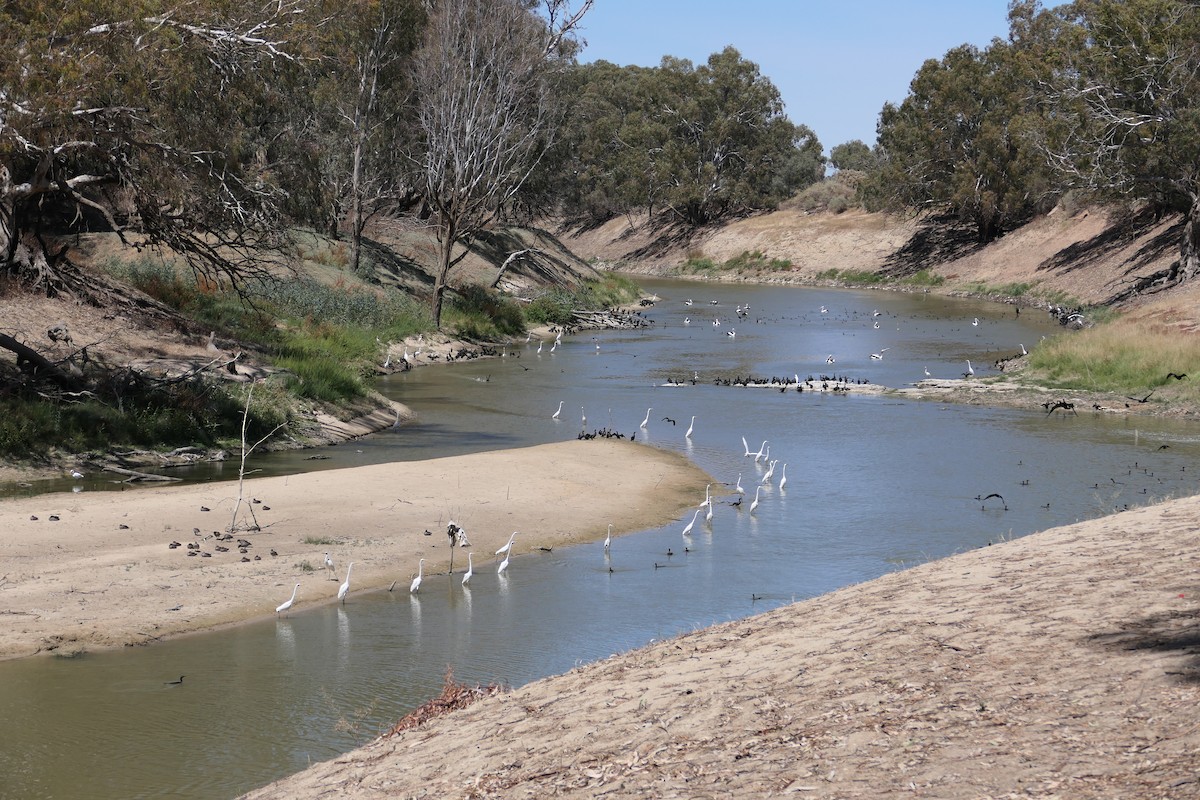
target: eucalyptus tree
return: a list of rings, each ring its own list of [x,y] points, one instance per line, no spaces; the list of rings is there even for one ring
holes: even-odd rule
[[[940,60],[928,59],[913,78],[907,98],[898,106],[885,103],[877,126],[880,165],[873,177],[874,190],[886,194],[891,207],[950,210],[974,226],[979,242],[987,242],[1025,220],[1051,200],[1052,188],[1037,177],[1044,164],[1038,148],[1039,121],[1029,86],[1019,81],[1010,44],[997,39],[984,51],[968,44],[951,49]]]
[[[318,43],[321,57],[309,65],[314,81],[313,114],[306,134],[318,145],[322,212],[335,239],[343,216],[349,230],[351,270],[360,272],[362,234],[369,218],[381,212],[413,205],[419,195],[404,153],[411,150],[415,132],[412,109],[412,57],[419,42],[424,16],[421,0],[351,0],[347,2],[329,2]]]
[[[686,59],[664,58],[659,69],[667,79],[668,93],[662,98],[659,114],[670,126],[670,136],[663,142],[665,170],[670,177],[663,201],[679,219],[690,225],[702,225],[726,216],[768,206],[821,178],[824,164],[820,143],[809,128],[794,125],[785,115],[779,92],[772,82],[732,46],[710,56],[705,64],[696,68]]]
[[[568,0],[545,0],[540,4],[524,0],[427,0],[430,8],[422,44],[416,55],[414,73],[420,141],[414,162],[424,201],[432,213],[439,245],[432,305],[434,324],[440,326],[445,293],[451,268],[466,254],[465,243],[502,213],[523,186],[554,140],[561,113],[551,86],[551,76],[569,62],[575,50],[573,34],[593,0],[584,0],[577,8]]]
[[[1013,22],[1033,38],[1039,34],[1055,66],[1044,86],[1046,102],[1057,109],[1057,126],[1045,143],[1049,160],[1068,183],[1106,196],[1145,199],[1160,207],[1182,211],[1185,219],[1178,262],[1163,276],[1173,281],[1192,280],[1200,269],[1200,4],[1186,0],[1084,0],[1045,11],[1032,2],[1016,4]]]
[[[260,249],[276,243],[292,167],[283,160],[290,123],[290,95],[305,48],[309,20],[301,3],[290,0],[256,0],[179,3],[149,0],[127,2],[23,0],[0,6],[0,45],[8,56],[0,63],[0,271],[14,274],[49,293],[81,291],[86,279],[71,268],[66,248],[49,236],[91,218],[125,236],[131,229],[140,235],[139,244],[164,245],[187,257],[193,268],[212,279],[235,281],[260,270]]]

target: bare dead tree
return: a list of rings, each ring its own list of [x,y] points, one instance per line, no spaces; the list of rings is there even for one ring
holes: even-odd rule
[[[418,116],[423,141],[421,152],[413,156],[426,200],[436,223],[439,253],[432,305],[434,324],[440,326],[449,272],[465,252],[456,257],[453,251],[492,221],[521,188],[553,142],[559,115],[549,83],[552,72],[570,53],[574,32],[594,0],[586,0],[577,8],[568,0],[545,0],[540,15],[529,10],[529,4],[518,0],[436,0],[431,6],[425,41],[417,56],[414,78],[419,103]]]

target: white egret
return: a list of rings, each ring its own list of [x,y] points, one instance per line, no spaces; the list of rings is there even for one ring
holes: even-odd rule
[[[417,576],[413,580],[410,586],[410,593],[416,593],[418,592],[423,579],[423,564],[425,559],[421,558],[419,562],[419,571]]]
[[[466,587],[473,575],[473,568],[472,553],[468,552],[468,569],[464,575],[462,581],[462,586]]]
[[[277,606],[276,611],[277,615],[287,611],[291,608],[295,600],[300,584],[297,583],[290,598],[286,601],[278,606]]]
[[[682,532],[682,536],[686,536],[690,535],[700,511],[699,508],[695,510],[692,520],[686,525]]]
[[[552,418],[554,420],[558,420],[560,416],[565,401],[560,401],[560,403],[557,410],[553,413]]]
[[[685,438],[691,438],[694,428],[694,422],[696,417],[693,415],[690,422],[689,427],[685,434]]]
[[[650,414],[652,410],[652,407],[647,409],[646,415],[640,426],[643,429],[647,428],[650,417]]]
[[[761,484],[756,489],[756,494],[754,499],[751,504],[750,509],[750,513],[753,514],[758,506],[760,499]]]
[[[612,525],[611,522],[608,526],[608,532],[604,541],[604,545],[603,545],[605,552],[609,552],[611,541],[611,537]]]
[[[745,493],[741,483],[741,478],[742,476],[740,472],[734,489],[734,492],[740,495],[744,495]]]
[[[336,581],[336,572],[334,563],[329,552],[325,552],[324,564],[327,571],[330,575],[330,579]]]
[[[495,555],[499,555],[509,553],[513,544],[517,531],[514,531],[511,535],[507,543],[496,551],[495,550]]]
[[[782,469],[781,480],[778,488],[782,491],[787,483],[786,468],[787,464],[784,462]]]
[[[350,587],[350,578],[352,567],[354,562],[349,562],[347,570],[347,576],[345,580],[339,588],[337,595],[337,599],[343,603]]]
[[[511,553],[508,553],[498,567],[497,574],[503,574],[509,566]]]

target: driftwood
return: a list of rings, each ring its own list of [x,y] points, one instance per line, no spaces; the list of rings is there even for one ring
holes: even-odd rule
[[[0,346],[13,352],[17,357],[17,363],[20,368],[25,369],[32,367],[31,371],[35,376],[48,378],[63,388],[75,388],[79,385],[76,378],[46,358],[35,350],[20,342],[8,334],[0,333]]]
[[[162,482],[171,482],[183,480],[178,477],[161,475],[146,473],[121,467],[109,465],[104,468],[105,470],[119,474],[128,476],[124,483],[141,482],[149,482],[153,481]]]

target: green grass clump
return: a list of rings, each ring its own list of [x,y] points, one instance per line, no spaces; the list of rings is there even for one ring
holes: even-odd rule
[[[1190,382],[1178,382],[1165,376],[1169,373],[1196,375],[1200,380],[1200,341],[1142,321],[1117,320],[1070,334],[1060,335],[1045,341],[1031,352],[1028,369],[1031,378],[1057,388],[1076,388],[1133,395],[1160,387],[1169,391],[1173,399],[1200,400],[1200,389],[1194,389]]]
[[[913,286],[930,287],[935,287],[943,284],[945,280],[944,276],[938,275],[927,269],[923,269],[903,279],[902,283]]]
[[[785,259],[773,259],[757,251],[745,251],[723,262],[717,262],[712,259],[699,254],[691,254],[680,268],[680,272],[696,274],[729,271],[743,272],[784,271],[792,269],[792,261]]]
[[[831,268],[820,272],[816,276],[818,280],[827,280],[846,285],[863,286],[869,286],[887,283],[889,279],[881,273],[872,271]]]

